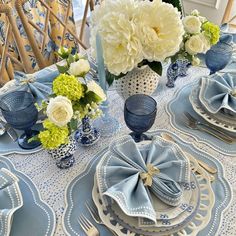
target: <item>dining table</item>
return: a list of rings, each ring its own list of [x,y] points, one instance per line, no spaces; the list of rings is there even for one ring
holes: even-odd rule
[[[71,181],[83,172],[88,164],[94,157],[98,153],[103,149],[108,146],[111,141],[131,132],[126,125],[124,119],[124,100],[116,93],[116,89],[112,87],[108,90],[109,110],[110,114],[118,120],[120,125],[120,129],[115,135],[107,137],[102,136],[96,144],[86,147],[79,146],[74,154],[75,158],[75,163],[71,168],[63,170],[58,168],[53,160],[47,151],[40,148],[35,151],[24,153],[14,151],[10,153],[1,154],[13,164],[16,170],[26,175],[34,184],[38,190],[42,200],[48,204],[55,213],[56,219],[55,230],[54,235],[61,236],[66,234],[64,228],[63,217],[66,207],[65,197],[67,188]],[[204,67],[197,67],[191,66],[186,77],[181,77],[176,80],[174,89],[166,87],[167,80],[165,71],[160,79],[157,89],[152,96],[157,101],[157,112],[154,124],[149,131],[162,130],[170,131],[175,134],[183,140],[190,143],[200,150],[209,154],[219,161],[223,165],[225,177],[229,182],[233,191],[233,198],[227,210],[225,211],[219,226],[219,235],[224,236],[231,236],[235,235],[236,229],[236,193],[236,162],[236,154],[232,152],[227,154],[213,146],[207,139],[202,140],[188,132],[185,132],[177,128],[171,121],[171,113],[168,109],[168,104],[173,100],[180,89],[187,85],[197,81],[199,77],[204,76],[209,74],[209,70]],[[84,191],[85,186],[81,186],[80,191]],[[78,204],[84,204],[84,202],[78,202]]]

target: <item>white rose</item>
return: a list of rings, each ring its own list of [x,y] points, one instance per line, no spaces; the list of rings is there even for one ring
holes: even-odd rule
[[[46,112],[48,117],[51,122],[60,127],[67,125],[68,121],[69,123],[73,115],[73,110],[71,101],[67,98],[63,96],[58,96],[54,98],[51,98],[47,107],[47,111]]]
[[[191,15],[198,16],[200,15],[199,11],[196,9],[192,11],[191,14]]]
[[[198,53],[202,53],[204,49],[204,47],[202,39],[200,35],[195,35],[191,37],[190,38],[190,39],[186,41],[185,45],[185,49],[190,55],[194,55]]]
[[[76,62],[74,62],[70,64],[70,69],[69,67],[68,73],[75,76],[83,76],[90,70],[90,66],[88,61],[84,59],[81,59]]]
[[[103,101],[107,100],[106,99],[106,96],[103,90],[95,81],[92,80],[88,82],[87,85],[88,91],[91,91],[97,94],[102,100]]]
[[[199,18],[200,17],[189,15],[191,16],[186,16],[183,20],[183,24],[185,29],[188,33],[193,34],[200,33],[201,29],[201,26],[202,24]]]

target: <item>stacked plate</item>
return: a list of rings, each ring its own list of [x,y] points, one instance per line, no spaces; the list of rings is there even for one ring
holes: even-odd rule
[[[236,72],[234,73],[216,74],[206,77],[202,77],[197,85],[193,88],[189,98],[193,108],[196,113],[208,122],[215,126],[223,129],[230,132],[236,133]]]
[[[124,151],[120,152],[123,156],[118,157],[114,151],[115,147],[110,147],[97,166],[94,178],[94,185],[92,195],[94,201],[98,209],[100,217],[106,226],[121,236],[126,235],[149,235],[153,236],[160,235],[170,235],[175,233],[183,235],[197,235],[199,231],[205,228],[211,219],[211,212],[215,203],[214,193],[211,186],[211,182],[207,173],[199,167],[195,159],[189,153],[183,152],[177,144],[165,140],[159,137],[152,141],[144,141],[138,144],[137,147],[140,156],[137,155],[137,162],[131,163],[135,158],[130,156],[133,152],[134,147],[131,140],[127,138],[114,144]],[[175,176],[176,170],[172,169],[174,165],[178,165],[179,161],[181,163],[180,172],[187,178],[180,178],[176,173],[176,179],[172,179],[180,188],[181,195],[177,204],[171,205],[153,190],[154,186],[146,186],[145,190],[150,198],[143,201],[145,194],[140,186],[140,176],[139,178],[135,170],[141,171],[137,165],[145,163],[151,163],[166,175],[153,177],[154,182],[156,177],[162,184],[166,183],[171,189],[170,182],[162,179],[170,179]],[[147,208],[146,203],[150,200],[152,206],[147,212],[138,210]],[[155,220],[150,220],[148,213],[151,213],[153,208],[155,212]],[[122,166],[120,160],[127,160]],[[134,202],[138,203],[134,209]],[[150,156],[154,155],[154,159]]]

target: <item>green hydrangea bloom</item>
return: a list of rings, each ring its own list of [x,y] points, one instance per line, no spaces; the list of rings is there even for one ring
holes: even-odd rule
[[[204,32],[205,36],[209,38],[211,45],[215,45],[219,40],[220,36],[220,30],[219,26],[212,23],[208,21],[209,22],[204,23],[202,27],[202,28]]]
[[[43,148],[48,149],[54,149],[59,147],[60,145],[68,143],[69,139],[68,140],[69,132],[68,128],[67,126],[63,127],[59,127],[57,126],[47,119],[43,122],[43,126],[45,130],[41,131],[38,136],[39,139],[42,144]]]
[[[53,90],[54,94],[64,96],[71,100],[72,101],[76,101],[80,99],[84,94],[84,90],[82,84],[78,81],[76,77],[72,76],[73,75],[60,74],[53,82]]]

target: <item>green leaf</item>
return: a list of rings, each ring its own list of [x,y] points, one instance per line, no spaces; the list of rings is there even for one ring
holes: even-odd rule
[[[71,119],[70,123],[69,124],[70,133],[74,132],[77,128],[78,126],[78,120],[76,119]]]
[[[148,66],[155,72],[161,76],[162,74],[162,66],[161,62],[157,62],[153,61],[155,62],[148,62]]]
[[[67,72],[69,68],[67,67],[69,66],[61,66],[56,64],[57,68],[59,72],[59,73],[63,73],[63,74]]]
[[[90,91],[86,93],[85,93],[84,97],[81,99],[80,100],[84,105],[89,104],[93,103],[91,102],[98,103],[102,101],[100,100],[102,100],[100,96],[99,96],[95,93],[91,91]]]
[[[181,0],[164,0],[162,1],[170,4],[171,4],[178,9],[178,11],[182,12],[183,8],[182,10]]]
[[[69,65],[74,62],[75,62],[75,60],[74,56],[70,54],[68,57],[67,61]]]
[[[31,138],[28,140],[28,143],[35,141],[40,142],[40,140],[38,136],[35,136]]]

